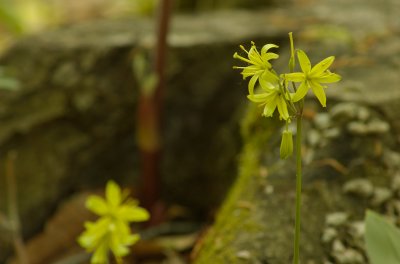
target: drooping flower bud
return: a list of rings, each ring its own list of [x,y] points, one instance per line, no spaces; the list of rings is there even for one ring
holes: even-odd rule
[[[291,156],[293,152],[293,145],[292,132],[289,130],[285,130],[282,135],[282,139],[280,149],[280,155],[281,159],[285,159]]]

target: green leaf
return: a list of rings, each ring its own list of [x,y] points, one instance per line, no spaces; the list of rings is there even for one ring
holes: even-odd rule
[[[144,78],[145,74],[148,69],[148,61],[146,60],[144,52],[139,52],[135,54],[132,61],[132,67],[134,75],[139,82],[141,82]]]
[[[17,80],[10,78],[8,78],[0,77],[0,89],[8,90],[13,91],[15,91],[19,89],[19,82]]]
[[[146,75],[143,80],[141,89],[142,89],[143,94],[147,96],[151,96],[154,95],[158,81],[158,77],[156,74],[152,73],[151,73],[147,75]]]
[[[381,216],[371,211],[367,211],[366,222],[366,231],[365,236],[367,253],[369,257],[371,264],[396,264],[400,263],[400,230],[386,220]]]
[[[10,3],[2,1],[0,1],[0,21],[2,25],[8,28],[12,32],[17,34],[21,34],[23,31],[23,27],[20,19],[19,19],[17,14],[15,14],[14,10],[11,10],[14,8],[10,8]]]

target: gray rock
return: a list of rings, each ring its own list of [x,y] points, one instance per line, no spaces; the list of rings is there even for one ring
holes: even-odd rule
[[[237,252],[236,255],[239,259],[248,260],[251,258],[251,252],[247,250],[244,250]]]
[[[371,202],[371,204],[375,206],[379,206],[386,202],[387,201],[392,197],[392,192],[390,189],[382,187],[375,187],[373,192],[373,196]]]
[[[354,249],[350,248],[346,248],[341,252],[334,252],[334,254],[333,255],[338,264],[364,264],[365,262],[363,255],[358,251]]]
[[[392,214],[399,215],[400,213],[400,200],[396,199],[392,199],[394,200],[390,200],[389,205],[389,209],[390,207],[393,211]]]
[[[400,190],[400,172],[396,172],[393,177],[392,180],[391,186],[392,190],[396,191],[394,192],[399,192]]]
[[[358,108],[357,115],[357,119],[363,121],[367,121],[371,115],[371,113],[369,109],[365,107],[361,106]]]
[[[317,128],[322,130],[325,129],[326,129],[331,126],[331,115],[328,113],[318,113],[314,118],[314,123]]]
[[[270,185],[266,185],[268,186],[265,186],[264,191],[265,194],[270,195],[274,193],[274,186]]]
[[[364,237],[365,231],[365,222],[363,221],[357,221],[349,224],[349,231],[352,237],[356,239],[361,239]]]
[[[324,229],[321,239],[323,243],[329,243],[334,240],[333,239],[337,238],[338,234],[337,230],[331,227],[329,227]]]
[[[314,147],[318,145],[318,144],[321,140],[321,136],[320,132],[314,129],[310,129],[307,133],[306,135],[307,141],[308,142],[310,146]]]
[[[341,129],[338,127],[334,127],[327,129],[323,131],[323,135],[325,138],[332,139],[339,137],[341,133]]]
[[[355,103],[351,102],[347,102],[345,103],[341,103],[337,104],[330,109],[329,113],[335,121],[348,120],[354,119],[357,115],[359,106]]]
[[[347,124],[347,128],[348,132],[349,132],[354,135],[365,135],[369,133],[369,127],[365,124],[359,121],[352,121]]]
[[[340,239],[335,239],[332,244],[332,250],[333,254],[339,254],[343,253],[346,249],[343,243]]]
[[[373,193],[374,188],[372,184],[368,179],[358,178],[359,179],[354,179],[346,182],[343,187],[343,189],[344,193],[353,194],[360,197],[365,198],[366,198],[370,197]]]
[[[400,171],[400,153],[396,151],[394,151],[388,148],[385,148],[383,152],[383,159],[386,165],[390,168],[395,171]],[[396,172],[396,176],[400,174],[400,172]]]
[[[326,215],[325,221],[325,224],[329,226],[337,226],[335,227],[342,225],[347,221],[349,216],[348,213],[344,212],[336,212]]]
[[[375,120],[371,120],[367,125],[367,127],[368,133],[377,134],[383,134],[389,131],[390,127],[390,126],[387,122],[381,121],[383,120],[373,119]]]

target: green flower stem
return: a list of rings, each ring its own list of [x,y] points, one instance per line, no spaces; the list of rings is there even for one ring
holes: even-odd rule
[[[297,116],[297,121],[296,144],[296,200],[295,223],[295,230],[294,245],[294,249],[293,264],[299,264],[300,240],[300,231],[301,201],[302,179],[302,157],[301,153],[302,133],[302,106]]]
[[[294,72],[295,62],[295,54],[293,36],[292,32],[290,32],[289,35],[290,44],[291,56],[289,62],[289,69],[290,73],[292,73]],[[292,82],[292,85],[295,92],[297,91],[297,90],[296,86],[294,82]]]

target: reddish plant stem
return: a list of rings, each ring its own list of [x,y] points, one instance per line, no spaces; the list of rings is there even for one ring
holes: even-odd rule
[[[141,170],[142,178],[142,204],[152,212],[157,203],[160,201],[161,185],[160,169],[161,151],[161,114],[163,106],[163,100],[166,80],[165,73],[165,69],[167,46],[167,38],[172,7],[172,0],[160,0],[160,3],[157,18],[157,39],[153,61],[153,71],[157,76],[157,84],[154,93],[150,95],[142,93],[139,100],[138,113],[138,129],[142,131],[142,136],[147,142],[139,142],[142,166]]]
[[[171,17],[172,10],[173,0],[160,0],[160,4],[158,12],[157,42],[156,47],[154,61],[154,70],[158,77],[158,84],[155,92],[156,102],[159,107],[159,112],[161,109],[163,104],[163,100],[164,92],[166,84],[165,71],[167,48],[167,39]]]

